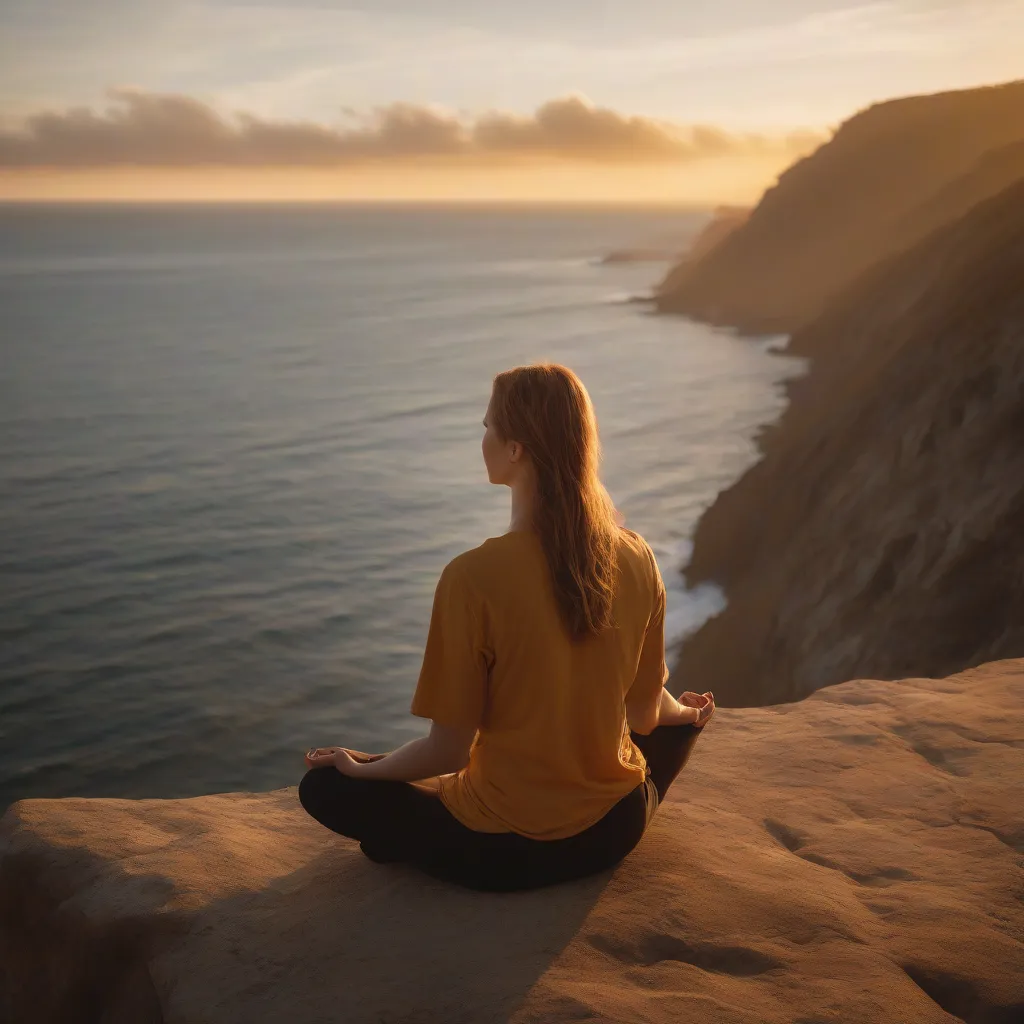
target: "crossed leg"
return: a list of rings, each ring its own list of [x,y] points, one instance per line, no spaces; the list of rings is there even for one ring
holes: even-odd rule
[[[309,769],[299,784],[299,801],[312,817],[335,832],[358,841],[365,856],[379,863],[409,861],[433,876],[478,889],[500,891],[530,888],[584,876],[617,864],[639,841],[654,809],[640,786],[617,803],[604,818],[583,832],[565,839],[540,841],[512,833],[481,833],[470,829],[454,818],[439,798],[437,777],[415,783],[351,778],[331,768]],[[631,734],[635,743],[645,755],[659,803],[687,761],[701,730],[691,725],[657,727],[650,735]]]

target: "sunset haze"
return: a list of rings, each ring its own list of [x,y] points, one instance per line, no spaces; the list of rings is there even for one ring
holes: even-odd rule
[[[500,199],[610,201],[752,202],[785,166],[812,150],[857,109],[895,95],[969,87],[1023,75],[1024,5],[1014,0],[897,0],[860,4],[844,0],[728,0],[713,7],[664,0],[498,4],[452,0],[426,5],[399,0],[370,3],[170,2],[4,0],[0,62],[0,196],[12,199]]]

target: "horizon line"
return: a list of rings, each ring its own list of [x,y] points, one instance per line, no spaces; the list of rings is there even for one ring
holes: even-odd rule
[[[65,197],[54,198],[38,197],[25,198],[0,196],[0,207],[110,206],[114,207],[207,206],[292,206],[461,207],[535,206],[540,207],[635,207],[683,209],[702,212],[723,207],[748,209],[751,204],[711,201],[639,198],[579,199],[570,198],[516,197],[489,198],[469,197],[464,199],[456,197],[323,198],[283,197],[263,199],[254,198],[196,197],[123,198]]]

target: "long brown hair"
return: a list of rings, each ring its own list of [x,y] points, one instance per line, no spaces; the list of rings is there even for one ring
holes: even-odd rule
[[[539,536],[550,568],[557,603],[571,637],[578,641],[599,633],[612,624],[612,604],[616,575],[616,539],[621,521],[598,475],[601,452],[593,406],[586,388],[575,374],[563,365],[544,363],[512,368],[494,377],[491,411],[495,429],[502,441],[515,440],[524,445],[536,472],[537,498],[533,528]]]

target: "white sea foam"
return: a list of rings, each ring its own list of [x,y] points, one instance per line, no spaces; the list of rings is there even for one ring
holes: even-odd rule
[[[703,583],[692,589],[686,586],[682,571],[688,563],[692,554],[692,543],[688,538],[662,543],[648,540],[656,555],[666,588],[667,607],[665,629],[666,656],[670,664],[674,664],[683,641],[726,607],[726,599],[723,590],[713,583]]]
[[[654,293],[650,291],[640,292],[617,291],[608,294],[601,300],[604,304],[613,305],[647,304],[654,301]]]

